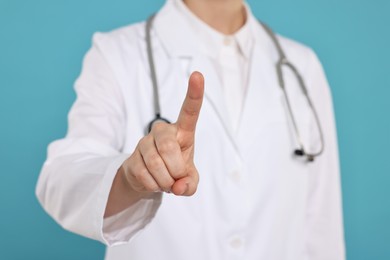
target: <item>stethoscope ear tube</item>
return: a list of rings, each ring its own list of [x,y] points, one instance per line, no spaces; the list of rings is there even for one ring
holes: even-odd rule
[[[146,21],[145,31],[147,54],[150,71],[151,78],[153,87],[153,94],[155,117],[148,125],[146,130],[146,134],[149,134],[151,132],[153,124],[159,121],[161,121],[170,124],[170,121],[162,117],[161,116],[161,112],[159,100],[159,92],[156,72],[155,67],[154,60],[151,43],[151,29],[155,15],[153,15]]]

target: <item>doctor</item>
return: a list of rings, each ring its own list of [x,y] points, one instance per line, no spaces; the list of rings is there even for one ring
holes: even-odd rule
[[[167,0],[166,4],[149,23],[150,31],[143,22],[121,28],[112,32],[95,34],[92,47],[85,57],[82,72],[75,85],[77,98],[69,114],[69,128],[66,137],[51,144],[37,186],[36,195],[46,211],[65,229],[108,244],[106,259],[202,259],[339,260],[345,258],[343,236],[339,168],[336,136],[330,91],[320,63],[312,50],[292,40],[276,36],[289,62],[300,72],[316,112],[310,107],[293,70],[284,65],[282,69],[286,92],[281,89],[275,65],[281,57],[271,36],[252,14],[244,0]],[[306,153],[324,151],[311,162],[293,153],[303,143]],[[151,125],[151,130],[145,134],[145,130],[157,112],[171,124],[159,119]],[[146,37],[150,32],[150,48],[155,67],[151,66]],[[153,87],[153,72],[155,68],[158,96]]]

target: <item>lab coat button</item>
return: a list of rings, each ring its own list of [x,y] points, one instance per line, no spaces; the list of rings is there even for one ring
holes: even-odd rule
[[[243,241],[239,238],[235,238],[230,241],[230,246],[235,249],[238,249],[242,247],[243,243]]]

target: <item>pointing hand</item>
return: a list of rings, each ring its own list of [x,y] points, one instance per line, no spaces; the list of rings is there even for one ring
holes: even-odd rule
[[[171,192],[177,195],[192,196],[196,191],[199,180],[199,176],[193,161],[194,153],[194,139],[196,126],[203,99],[204,91],[204,79],[201,73],[195,71],[190,77],[186,96],[176,123],[170,124],[160,121],[154,123],[152,127],[151,132],[140,140],[133,154],[123,163],[122,168],[127,181],[133,189],[140,192],[144,191],[153,192],[160,191]]]

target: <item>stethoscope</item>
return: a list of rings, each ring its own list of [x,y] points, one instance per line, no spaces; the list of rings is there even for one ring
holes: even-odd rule
[[[305,156],[308,162],[313,162],[315,158],[322,154],[324,150],[324,140],[323,133],[319,118],[315,108],[308,94],[308,92],[302,77],[294,65],[289,62],[280,44],[272,30],[268,26],[261,22],[260,23],[272,40],[277,50],[279,56],[279,60],[276,64],[276,69],[279,85],[282,90],[283,94],[288,110],[288,114],[292,123],[298,147],[294,150],[294,154],[301,157]],[[296,77],[303,93],[308,103],[312,113],[313,113],[320,138],[320,149],[316,152],[308,152],[305,148],[295,118],[285,86],[282,70],[283,65],[284,66],[288,67]],[[153,14],[147,21],[145,26],[146,36],[147,54],[153,88],[153,93],[155,117],[148,125],[147,129],[148,133],[150,132],[153,124],[157,121],[163,121],[167,123],[171,123],[169,121],[161,116],[161,112],[159,100],[159,95],[157,79],[152,48],[151,37],[151,30],[155,16]]]

